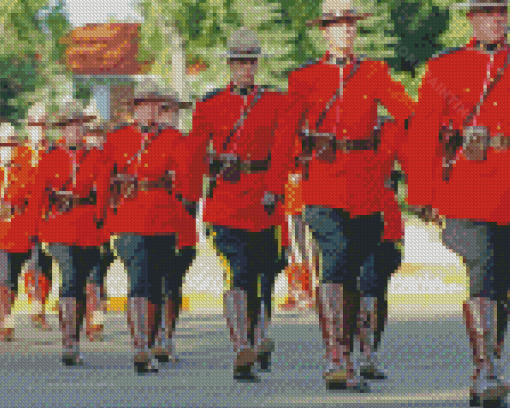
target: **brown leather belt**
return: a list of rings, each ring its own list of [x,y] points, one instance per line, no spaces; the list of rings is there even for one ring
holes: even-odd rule
[[[468,126],[462,131],[455,129],[443,128],[440,132],[439,138],[442,149],[443,164],[442,175],[444,181],[448,181],[457,156],[457,151],[462,148],[462,155],[466,160],[473,161],[484,161],[487,157],[487,152],[491,147],[497,151],[505,151],[510,150],[510,137],[502,135],[490,136],[488,129],[482,126]]]
[[[261,160],[241,160],[236,154],[224,154],[226,155],[212,156],[211,165],[211,172],[213,176],[217,177],[221,175],[225,181],[233,182],[234,183],[239,181],[241,174],[253,174],[262,173],[268,171],[270,162],[269,158]]]
[[[72,194],[72,192],[64,191],[56,191],[51,195],[50,200],[50,205],[58,207],[60,209],[64,209],[69,210],[77,206],[84,205],[96,205],[96,193],[92,192],[86,197],[80,197],[76,195]]]
[[[374,137],[367,139],[337,139],[335,134],[331,133],[300,133],[303,143],[303,160],[311,160],[315,151],[315,157],[319,160],[325,161],[330,163],[335,161],[336,157],[336,151],[348,152],[351,151],[357,151],[376,150],[376,144]]]
[[[165,189],[170,194],[172,193],[175,176],[175,172],[170,171],[157,180],[139,179],[136,176],[128,174],[118,174],[112,178],[111,183],[112,192],[111,199],[111,203],[114,207],[118,205],[121,200],[136,198],[138,192],[148,192],[155,189]]]
[[[489,140],[490,147],[492,147],[496,150],[501,151],[510,150],[510,138],[509,136],[497,135],[498,136],[491,137]]]
[[[174,178],[175,172],[169,172],[160,178],[156,180],[140,179],[138,182],[138,191],[147,192],[156,189],[165,189],[169,194],[173,190]]]

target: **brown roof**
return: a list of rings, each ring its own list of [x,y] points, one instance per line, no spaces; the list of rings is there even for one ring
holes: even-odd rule
[[[60,40],[60,44],[66,44],[66,67],[75,74],[86,75],[133,75],[142,74],[148,71],[151,62],[142,63],[138,62],[136,57],[138,50],[140,24],[134,23],[110,23],[106,24],[89,24],[83,27],[78,27]]]

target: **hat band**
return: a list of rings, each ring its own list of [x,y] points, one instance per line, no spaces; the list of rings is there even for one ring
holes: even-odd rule
[[[231,48],[230,47],[229,54],[234,55],[245,55],[243,54],[250,55],[256,55],[261,54],[261,49],[260,47],[257,47],[253,48]]]
[[[350,15],[354,14],[358,14],[358,11],[355,9],[348,9],[340,11],[335,11],[325,12],[321,15],[323,15],[323,17],[332,18],[341,17]]]

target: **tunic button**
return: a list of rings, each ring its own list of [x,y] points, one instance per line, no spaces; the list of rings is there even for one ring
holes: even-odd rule
[[[366,95],[364,95],[363,98],[366,99],[369,97]]]
[[[500,130],[501,128],[501,126],[499,125],[497,125],[497,130]]]
[[[343,132],[344,134],[348,132],[347,131],[346,129],[343,129]]]
[[[148,163],[146,163],[145,162],[144,167],[148,167]]]
[[[124,157],[127,157],[129,155],[126,153],[124,153]]]
[[[493,105],[496,106],[497,104],[496,100],[495,102],[494,100]]]
[[[55,177],[58,178],[59,178],[59,174],[56,174]]]
[[[466,87],[465,92],[470,92],[470,90],[471,89],[467,88]]]

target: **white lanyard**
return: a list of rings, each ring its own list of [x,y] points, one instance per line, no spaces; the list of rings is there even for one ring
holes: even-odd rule
[[[344,70],[346,66],[346,64],[342,64],[339,68],[339,80],[340,82],[338,94],[339,94],[338,98],[336,102],[336,118],[333,130],[333,133],[336,134],[337,132],[337,125],[339,124],[340,120],[340,104],[343,100],[344,84],[345,86],[344,75]]]
[[[485,94],[489,85],[491,77],[491,72],[494,65],[494,53],[490,53],[490,58],[487,64],[486,73],[486,77],[484,80],[482,93],[480,97],[480,101],[483,101],[484,97]],[[480,107],[481,103],[476,109],[475,114],[473,118],[473,126],[477,126],[477,116],[479,115],[480,111]]]

